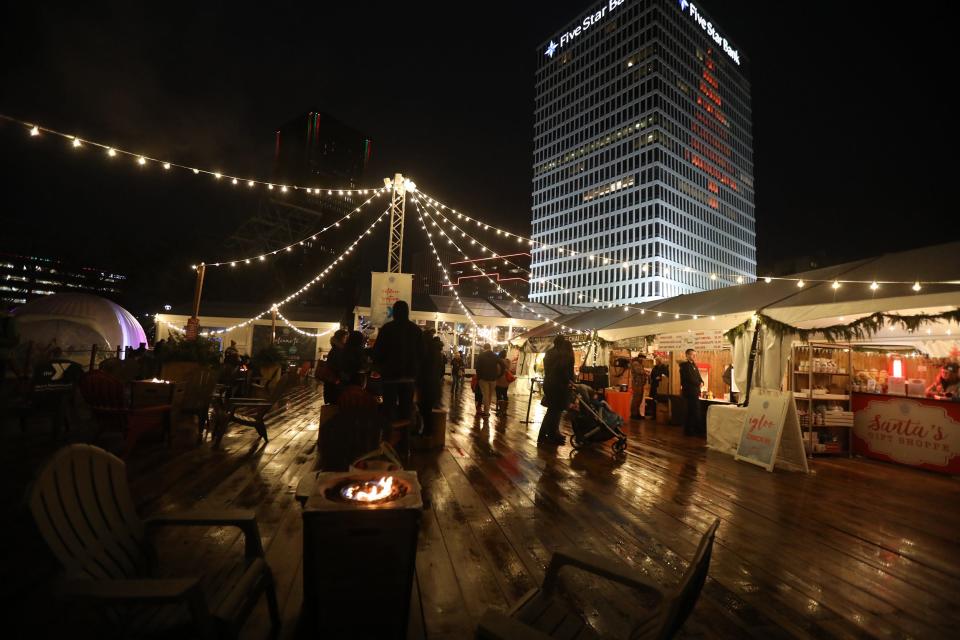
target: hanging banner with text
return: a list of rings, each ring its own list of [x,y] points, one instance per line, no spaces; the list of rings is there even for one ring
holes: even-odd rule
[[[371,313],[370,324],[379,328],[392,319],[392,308],[394,303],[399,300],[404,300],[412,307],[412,274],[398,273],[372,272],[371,277]]]
[[[660,334],[656,340],[656,350],[661,351],[683,352],[687,349],[694,349],[698,351],[718,351],[731,348],[729,341],[725,339],[721,330],[699,330],[686,332]]]
[[[852,398],[852,407],[854,411],[854,452],[868,457],[949,474],[960,474],[960,403],[920,398],[897,397],[855,393]]]
[[[776,465],[809,472],[802,439],[802,435],[794,398],[792,391],[758,389],[752,393],[742,427],[736,455],[736,459],[758,465],[771,472]]]

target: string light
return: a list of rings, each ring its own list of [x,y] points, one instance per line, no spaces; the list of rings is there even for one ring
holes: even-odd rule
[[[870,284],[870,289],[875,291],[875,290],[879,289],[879,284],[875,281]]]
[[[832,284],[831,287],[835,290],[839,289],[841,286],[840,282],[835,280]]]
[[[316,338],[322,337],[331,333],[335,329],[329,329],[321,333],[321,332],[314,333],[308,332],[296,327],[287,320],[278,309],[276,311],[277,317],[281,319],[285,325],[299,334],[309,337]]]
[[[920,282],[915,282],[913,286],[911,287],[913,291],[917,292],[921,290],[922,286],[921,288]]]
[[[166,170],[174,167],[186,170],[190,170],[195,174],[203,173],[218,178],[225,177],[238,180],[243,179],[238,176],[227,175],[217,172],[205,169],[154,158],[120,148],[115,148],[95,141],[85,140],[82,143],[103,149],[111,157],[121,154],[128,156],[136,160],[140,165],[150,162],[161,164]],[[19,124],[27,128],[31,137],[39,136],[41,132],[61,137],[71,141],[72,146],[77,147],[81,146],[81,142],[76,136],[38,125],[26,122],[0,113],[0,119]],[[349,196],[362,194],[366,195],[369,189],[353,188],[336,188],[337,194]],[[267,182],[262,180],[250,179],[249,181],[256,185],[267,186]],[[306,186],[296,185],[286,185],[294,189],[306,189]],[[314,189],[318,194],[320,189]]]
[[[475,270],[481,271],[481,274],[500,292],[504,294],[514,302],[519,305],[525,310],[536,315],[547,322],[559,327],[563,330],[572,333],[582,333],[577,330],[548,318],[536,312],[511,294],[495,281],[484,271],[479,269],[474,265]],[[422,221],[424,212],[421,208],[420,198],[415,196],[414,201]],[[447,281],[455,297],[459,300],[459,296],[448,277]],[[454,248],[462,254],[465,258],[469,259],[469,257],[459,246],[454,243]],[[425,215],[433,222],[435,222],[428,210]],[[432,245],[432,237],[428,231],[428,236]],[[447,235],[441,230],[441,235]],[[446,276],[446,270],[444,272]]]
[[[268,256],[276,254],[280,252],[292,252],[294,246],[303,246],[304,242],[308,240],[315,240],[320,235],[333,228],[340,226],[340,222],[350,219],[351,215],[361,212],[364,207],[376,198],[382,195],[388,191],[384,188],[374,190],[374,195],[371,196],[361,204],[331,224],[291,244],[257,256],[251,256],[244,258],[237,258],[233,260],[226,260],[215,262],[205,263],[209,267],[217,267],[226,265],[232,262],[237,262],[242,261],[248,264],[250,260],[255,259],[261,261],[265,261]]]

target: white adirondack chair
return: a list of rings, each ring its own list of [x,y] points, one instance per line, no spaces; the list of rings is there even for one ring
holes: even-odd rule
[[[124,464],[119,458],[91,445],[76,444],[61,448],[43,470],[31,490],[30,507],[40,532],[66,572],[56,590],[58,596],[83,603],[86,611],[97,610],[107,630],[102,637],[135,637],[173,634],[177,637],[235,636],[261,594],[265,594],[275,630],[280,622],[272,574],[264,559],[261,540],[253,511],[195,512],[155,517],[144,521],[138,517],[131,498]],[[174,526],[237,526],[245,535],[245,555],[228,567],[213,567],[203,576],[179,578],[156,578],[155,569],[156,556],[149,536],[157,527]]]

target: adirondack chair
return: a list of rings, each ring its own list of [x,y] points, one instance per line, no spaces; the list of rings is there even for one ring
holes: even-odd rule
[[[100,637],[139,637],[147,635],[170,637],[235,637],[261,594],[265,594],[274,629],[280,624],[272,574],[266,563],[254,512],[238,510],[161,515],[144,521],[137,516],[129,491],[124,463],[114,456],[92,445],[76,444],[61,448],[41,472],[31,490],[29,505],[40,533],[64,568],[64,576],[54,591],[59,597],[82,606],[83,613],[96,613],[96,621],[105,627]],[[245,557],[226,567],[217,567],[202,577],[156,578],[156,553],[150,538],[158,528],[171,526],[237,527],[245,534]]]
[[[171,405],[158,405],[132,409],[125,395],[124,383],[104,371],[90,371],[80,381],[81,394],[88,405],[98,425],[98,437],[103,431],[114,430],[118,431],[125,437],[124,458],[131,452],[141,434],[152,429],[161,429],[165,438],[169,441],[171,434],[170,415]]]
[[[570,566],[659,597],[657,606],[635,620],[629,637],[633,640],[665,640],[673,637],[681,628],[694,607],[707,577],[713,544],[719,523],[717,518],[704,535],[692,560],[678,585],[672,588],[665,588],[649,581],[646,577],[615,560],[578,550],[573,550],[554,553],[545,575],[542,587],[529,592],[507,614],[489,611],[481,619],[476,634],[480,639],[541,640],[559,637],[573,639],[600,637],[579,616],[551,597],[556,588],[560,569]]]
[[[254,427],[259,435],[265,442],[269,442],[265,421],[265,416],[282,402],[284,396],[298,384],[298,376],[296,372],[291,372],[284,375],[273,387],[268,398],[224,398],[218,411],[218,418],[214,427],[214,446],[219,446],[229,424],[234,422]]]

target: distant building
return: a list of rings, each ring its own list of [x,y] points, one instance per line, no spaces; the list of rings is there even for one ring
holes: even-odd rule
[[[532,238],[546,246],[534,246],[530,298],[548,304],[634,303],[724,286],[756,276],[756,251],[751,93],[747,61],[727,30],[710,18],[699,0],[605,0],[596,2],[538,48],[535,86]]]
[[[274,179],[278,182],[311,187],[335,188],[360,187],[364,172],[372,156],[372,139],[366,135],[328,114],[319,112],[308,112],[282,125],[275,133]]]
[[[0,304],[5,309],[10,309],[34,299],[63,292],[88,293],[114,300],[122,293],[122,287],[127,277],[95,267],[71,265],[51,258],[31,257],[0,253]]]

